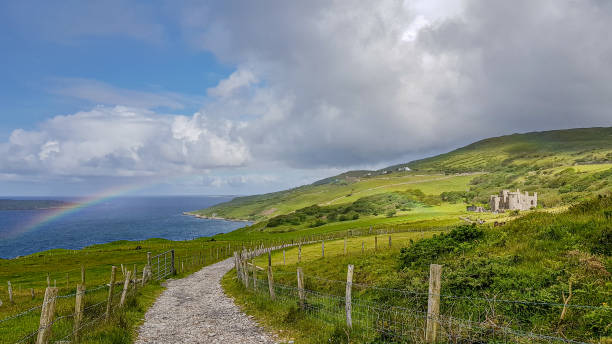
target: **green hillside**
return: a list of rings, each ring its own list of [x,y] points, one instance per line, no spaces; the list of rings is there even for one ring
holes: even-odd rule
[[[484,139],[448,153],[404,164],[414,170],[425,171],[444,171],[450,173],[485,171],[489,172],[513,169],[543,169],[580,164],[605,163],[612,163],[612,127],[606,128],[587,128],[524,133]]]
[[[303,186],[288,190],[273,193],[235,198],[231,201],[214,206],[194,213],[203,216],[260,221],[279,215],[287,214],[299,209],[314,205],[328,206],[353,202],[362,197],[378,194],[409,189],[418,189],[427,194],[439,194],[445,191],[467,191],[470,180],[475,176],[462,174],[450,175],[435,173],[396,172],[383,175],[370,171],[361,171],[348,173]]]
[[[385,305],[370,314],[371,309],[353,311],[353,323],[362,324],[370,318],[385,318],[392,311],[409,314],[423,314],[427,309],[427,294],[430,263],[443,264],[440,313],[450,318],[472,320],[455,332],[453,343],[548,343],[561,341],[549,340],[545,335],[595,343],[607,343],[612,336],[610,299],[612,259],[612,199],[609,194],[595,197],[572,206],[568,210],[555,214],[538,211],[519,217],[503,226],[459,226],[442,234],[427,232],[400,233],[393,236],[393,248],[387,248],[379,235],[379,251],[373,251],[374,238],[351,238],[348,243],[348,254],[344,253],[344,239],[326,242],[325,258],[321,256],[321,244],[302,247],[301,264],[296,261],[296,247],[272,254],[275,283],[296,288],[296,268],[300,266],[305,276],[305,288],[312,290],[308,295],[312,310],[303,313],[295,309],[295,302],[270,302],[263,287],[256,294],[226,276],[225,287],[238,303],[260,322],[276,330],[286,331],[304,343],[336,342],[345,343],[350,341],[333,341],[337,333],[342,334],[343,307],[338,307],[338,322],[320,320],[331,308],[319,310],[316,295],[344,295],[347,264],[353,264],[355,268],[353,298],[356,305]],[[351,333],[351,343],[386,343],[397,334],[406,334],[404,327],[391,322],[375,322],[377,331],[356,329]],[[499,330],[497,335],[482,328],[511,328],[519,336],[507,337]],[[260,256],[254,262],[259,266],[267,265],[267,256]],[[521,333],[541,333],[544,337],[521,337]],[[424,323],[416,321],[413,325],[422,330]],[[564,317],[564,300],[570,307]],[[360,250],[364,241],[367,249],[365,253]]]
[[[554,207],[572,203],[609,189],[612,184],[612,127],[559,130],[509,135],[482,140],[448,153],[399,165],[395,165],[376,171],[351,171],[307,185],[288,190],[267,194],[241,197],[194,213],[203,216],[262,221],[314,205],[328,206],[352,203],[364,197],[386,193],[419,190],[426,195],[439,196],[444,193],[456,192],[460,202],[486,204],[488,197],[503,188],[519,189],[538,193],[541,206]]]

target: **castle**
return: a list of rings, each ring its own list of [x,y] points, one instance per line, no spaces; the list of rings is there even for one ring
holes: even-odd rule
[[[499,195],[491,195],[489,201],[490,207],[492,212],[497,212],[507,210],[528,210],[537,206],[537,192],[534,192],[533,196],[529,196],[528,192],[522,193],[517,188],[516,192],[511,192],[508,190],[504,190],[500,191]]]

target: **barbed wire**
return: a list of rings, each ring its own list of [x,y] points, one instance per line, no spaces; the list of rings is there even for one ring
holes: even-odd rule
[[[4,322],[18,318],[27,314],[37,309],[42,308],[43,305],[42,304],[33,307],[20,313],[7,317],[1,320],[0,319],[0,324],[4,323]]]
[[[23,343],[34,336],[35,335],[41,330],[39,329],[38,329],[34,331],[18,340],[16,343]]]
[[[482,297],[476,296],[476,297],[445,294],[430,294],[433,296],[438,296],[444,298],[478,300],[489,302],[510,303],[516,304],[537,305],[545,305],[549,306],[573,308],[584,309],[603,309],[612,311],[612,307],[574,304],[568,304],[552,302],[519,300],[502,299]],[[404,289],[388,288],[365,284],[356,282],[352,282],[352,285],[365,288],[388,291],[397,292],[405,294],[410,294],[426,296],[431,295],[427,292],[421,292]],[[335,280],[304,274],[304,277],[306,277],[324,281],[338,283],[346,285],[346,281]]]
[[[588,344],[587,342],[555,336],[520,330],[505,326],[490,323],[486,323],[456,317],[439,315],[433,316],[424,311],[420,311],[406,307],[394,305],[382,304],[354,297],[351,301],[354,314],[361,314],[363,319],[354,319],[355,323],[360,323],[374,331],[399,338],[406,338],[398,335],[392,327],[397,326],[400,333],[404,334],[406,328],[419,331],[413,331],[413,335],[423,330],[414,324],[402,322],[407,316],[423,321],[429,318],[439,322],[445,320],[460,327],[469,327],[469,331],[477,328],[485,330],[501,331],[503,335],[508,335],[542,341],[550,341],[574,344]],[[305,301],[308,314],[312,315],[316,312],[325,312],[327,316],[316,318],[328,322],[338,322],[344,310],[345,297],[341,296],[294,286],[275,282],[274,287],[277,302],[282,297],[285,302],[289,299],[296,299],[300,291],[304,293],[303,297],[317,300],[324,300],[337,304],[331,308],[327,306],[322,308]],[[376,322],[381,321],[381,324],[368,325],[368,315],[364,315],[362,308],[375,313]],[[254,292],[267,293],[269,288],[255,288]],[[256,284],[263,286],[268,282],[264,279],[258,279]],[[242,280],[234,275],[230,277],[237,282]],[[336,320],[330,321],[328,317]],[[338,313],[333,313],[335,308]]]

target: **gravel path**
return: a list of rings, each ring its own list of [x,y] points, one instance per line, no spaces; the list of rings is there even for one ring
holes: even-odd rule
[[[166,289],[147,312],[145,316],[145,322],[140,328],[137,343],[221,343],[225,344],[236,343],[256,344],[265,343],[275,343],[271,336],[265,333],[250,317],[243,314],[230,298],[225,295],[220,284],[221,277],[232,268],[233,263],[231,258],[206,267],[184,279],[169,281]]]

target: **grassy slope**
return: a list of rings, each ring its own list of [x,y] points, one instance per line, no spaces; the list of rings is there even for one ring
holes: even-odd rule
[[[284,191],[267,194],[242,197],[237,198],[231,201],[192,213],[207,216],[217,216],[232,219],[238,219],[261,220],[281,214],[286,214],[298,209],[315,204],[325,205],[346,203],[354,201],[360,197],[385,192],[417,188],[428,194],[438,194],[443,191],[459,191],[466,190],[469,182],[473,177],[461,175],[453,176],[447,176],[434,173],[420,174],[405,172],[398,172],[387,175],[366,176],[366,172],[362,172],[359,178],[354,175],[328,179],[324,182],[299,187]]]
[[[594,128],[559,130],[510,135],[485,139],[445,154],[404,164],[420,171],[452,171],[456,172],[491,171],[503,170],[509,167],[517,168],[542,169],[572,165],[578,163],[596,163],[612,162],[612,127],[608,128]]]
[[[56,284],[59,289],[59,296],[75,293],[76,285],[80,280],[80,265],[86,266],[86,284],[90,289],[108,282],[112,264],[119,267],[122,263],[130,271],[136,263],[140,277],[146,260],[146,254],[151,251],[153,255],[175,248],[177,269],[183,257],[192,257],[203,253],[206,265],[216,261],[216,252],[218,248],[226,251],[228,242],[215,241],[211,242],[208,237],[189,241],[172,241],[161,239],[152,239],[134,242],[122,241],[92,246],[79,250],[56,249],[8,260],[0,259],[0,300],[4,303],[0,308],[0,320],[41,304],[43,299],[47,273],[49,273],[51,284]],[[126,311],[118,314],[111,323],[105,326],[93,325],[83,342],[112,343],[128,343],[132,341],[137,327],[142,321],[145,312],[164,288],[158,283],[153,283],[139,289],[139,295],[129,302]],[[37,328],[40,311],[34,311],[31,315],[6,322],[0,324],[0,343],[15,341]],[[86,307],[106,299],[106,289],[102,289],[98,292],[86,295]],[[73,321],[69,318],[54,326],[54,333],[58,336],[69,333]],[[74,308],[74,297],[62,299],[58,309],[61,315],[71,313]],[[189,261],[185,263],[185,273],[179,274],[178,279],[194,271],[198,267]],[[14,305],[8,302],[7,281],[12,282],[14,297]],[[118,269],[117,280],[123,280],[122,269]],[[30,298],[30,288],[34,288],[35,298]],[[227,256],[227,252],[224,256],[220,254],[220,260]],[[240,244],[233,242],[234,249]],[[102,310],[98,308],[91,309],[98,312]],[[118,303],[118,295],[114,300]]]
[[[503,187],[520,188],[530,191],[539,191],[546,206],[556,206],[578,200],[606,189],[612,184],[612,134],[612,128],[588,128],[516,134],[486,139],[448,153],[375,171],[352,171],[311,184],[284,191],[261,195],[242,197],[196,212],[206,216],[214,215],[229,218],[241,218],[259,221],[281,214],[286,214],[298,209],[315,204],[325,205],[352,202],[363,196],[412,188],[421,190],[425,193],[435,195],[445,191],[472,191],[468,198],[473,202],[484,202],[490,193],[496,193]],[[572,167],[578,172],[571,176],[558,176],[566,167]],[[451,175],[457,173],[475,173],[487,171],[486,175]],[[398,172],[397,169],[406,166],[413,168],[412,172]],[[559,186],[569,184],[568,188],[559,191]],[[599,164],[592,168],[583,165]],[[392,171],[388,174],[382,174],[383,171]],[[566,179],[559,182],[554,179]]]
[[[321,259],[321,245],[317,244],[302,248],[302,264],[296,265],[296,249],[287,249],[285,266],[282,262],[282,252],[276,252],[272,257],[275,273],[275,283],[296,286],[295,269],[300,265],[306,275],[305,282],[307,289],[341,296],[345,292],[343,283],[329,282],[345,280],[347,264],[355,264],[355,282],[381,287],[427,292],[428,263],[443,264],[442,293],[448,295],[562,303],[571,282],[573,291],[572,304],[587,305],[604,308],[594,309],[571,309],[563,321],[558,320],[563,307],[496,303],[494,319],[490,317],[492,303],[485,301],[442,298],[441,313],[464,318],[478,319],[488,314],[487,319],[500,325],[528,331],[585,340],[592,340],[612,336],[612,310],[609,306],[612,287],[612,234],[610,225],[612,220],[612,199],[610,197],[582,203],[554,216],[541,211],[531,212],[501,227],[484,227],[484,236],[441,251],[431,250],[442,238],[431,239],[431,233],[394,233],[393,249],[386,248],[386,236],[379,236],[380,252],[372,252],[372,238],[356,238],[349,240],[349,255],[343,256],[343,240],[326,243],[326,257]],[[333,326],[322,326],[304,315],[293,316],[291,303],[270,303],[266,297],[248,292],[234,280],[226,278],[223,285],[246,310],[270,327],[289,331],[289,336],[302,339],[304,343],[326,341],[334,331]],[[405,298],[378,290],[355,288],[354,297],[391,305],[403,305]],[[414,259],[406,261],[399,246],[407,247]],[[412,245],[406,239],[419,235],[424,239]],[[361,254],[360,242],[366,240],[367,254]],[[254,262],[264,267],[267,260],[263,256]],[[427,305],[424,299],[418,310],[423,311]],[[318,280],[308,276],[322,277],[330,281]]]

